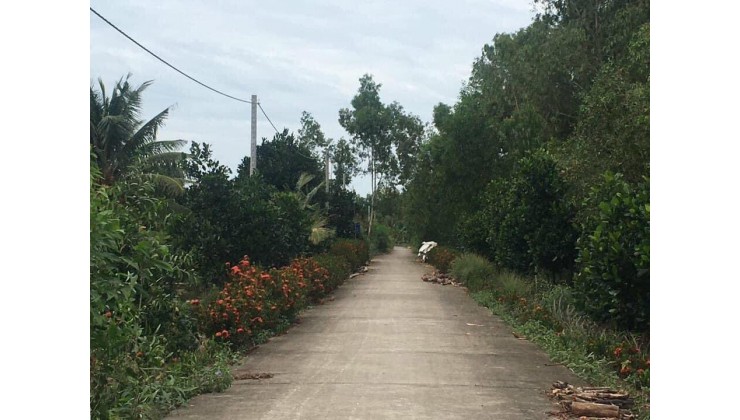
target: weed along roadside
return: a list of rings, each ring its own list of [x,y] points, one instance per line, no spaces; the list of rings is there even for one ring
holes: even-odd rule
[[[575,389],[567,384],[553,384],[553,389],[545,390],[561,402],[565,413],[572,409],[573,400],[590,403],[597,400],[610,407],[603,407],[596,403],[580,414],[601,417],[600,413],[616,413],[615,409],[620,407],[619,418],[649,418],[650,350],[649,335],[616,329],[597,323],[577,309],[577,302],[571,287],[534,277],[528,277],[498,268],[484,257],[470,253],[461,253],[438,246],[443,251],[436,255],[431,252],[428,261],[436,270],[434,274],[422,277],[425,282],[460,285],[464,287],[475,301],[489,309],[512,327],[517,338],[531,341],[546,351],[554,363],[563,364],[587,383],[596,387]],[[618,400],[598,398],[594,395],[618,395]],[[576,412],[584,408],[576,403]]]

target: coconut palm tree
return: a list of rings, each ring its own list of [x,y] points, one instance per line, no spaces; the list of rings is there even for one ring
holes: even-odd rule
[[[91,149],[102,174],[102,182],[109,185],[119,179],[134,175],[151,179],[158,185],[170,190],[182,190],[184,176],[179,163],[186,155],[178,150],[188,143],[184,140],[156,140],[157,132],[168,115],[170,108],[167,108],[146,122],[140,119],[140,113],[142,92],[153,82],[148,80],[135,89],[129,83],[130,72],[126,77],[119,80],[111,93],[110,97],[106,96],[106,89],[102,80],[98,79],[99,91],[90,86],[90,139]]]

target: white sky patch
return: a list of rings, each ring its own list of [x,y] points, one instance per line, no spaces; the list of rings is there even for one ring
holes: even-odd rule
[[[254,93],[277,128],[297,131],[302,110],[311,112],[329,138],[349,137],[338,123],[338,109],[348,107],[359,86],[359,77],[369,72],[380,85],[383,103],[398,102],[407,110],[430,123],[434,106],[440,102],[455,104],[463,81],[469,77],[472,64],[496,33],[513,32],[529,24],[534,14],[531,1],[508,0],[422,1],[347,2],[342,0],[266,2],[226,0],[218,1],[126,0],[114,2],[92,1],[91,7],[145,46],[184,72],[212,87],[233,96],[248,100]],[[212,144],[215,158],[235,171],[239,162],[249,151],[250,107],[207,90],[177,73],[142,50],[90,12],[90,80],[95,83],[100,76],[108,88],[131,71],[134,85],[150,80],[155,81],[144,94],[143,117],[150,118],[166,107],[176,104],[160,134],[161,139],[180,138]],[[275,131],[258,110],[258,139],[271,138]],[[352,185],[361,195],[369,192],[369,182],[360,178]]]

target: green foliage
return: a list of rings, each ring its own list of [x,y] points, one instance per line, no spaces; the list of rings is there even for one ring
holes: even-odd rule
[[[573,291],[569,286],[555,285],[540,281],[539,287],[531,287],[539,281],[504,272],[497,278],[498,286],[471,293],[474,299],[489,308],[522,335],[545,349],[554,362],[564,364],[589,383],[625,389],[636,398],[638,419],[649,414],[649,337],[627,333],[602,327],[577,309]]]
[[[381,223],[377,223],[369,236],[370,246],[372,253],[386,253],[391,251],[394,245],[394,241],[391,228]]]
[[[492,286],[497,273],[495,266],[482,256],[470,253],[464,253],[453,260],[450,272],[454,278],[463,283],[469,290],[474,291],[481,290]]]
[[[187,169],[189,176],[193,182],[182,196],[178,198],[178,203],[189,211],[177,215],[170,230],[178,246],[193,251],[198,257],[198,261],[203,277],[220,283],[225,275],[223,268],[224,261],[236,261],[244,255],[249,254],[255,262],[267,266],[286,265],[293,258],[308,250],[308,242],[312,226],[312,215],[306,208],[305,197],[300,197],[294,192],[283,191],[279,192],[256,175],[252,177],[240,176],[233,180],[229,179],[229,170],[212,159],[209,146],[193,143]]]
[[[513,301],[517,301],[521,303],[520,299],[524,298],[529,296],[532,290],[532,283],[526,278],[514,272],[507,270],[502,270],[495,278],[493,285],[494,289],[498,291],[500,295]]]
[[[333,183],[330,189],[329,199],[328,220],[328,226],[334,229],[337,237],[342,238],[355,238],[355,223],[354,221],[355,215],[360,208],[357,195],[354,191],[350,191]]]
[[[329,277],[325,285],[327,293],[333,291],[347,279],[352,273],[350,262],[342,256],[325,253],[315,256],[314,259],[318,265],[326,269],[329,273]]]
[[[497,179],[490,184],[485,197],[487,206],[481,217],[489,230],[488,242],[491,248],[491,253],[498,265],[523,272],[545,271],[558,272],[571,268],[575,255],[575,243],[576,233],[571,224],[573,212],[564,200],[566,188],[551,157],[544,151],[538,151],[522,158],[516,170],[510,179],[506,180]]]
[[[427,253],[427,262],[433,266],[442,273],[447,273],[452,265],[453,261],[458,257],[459,253],[454,249],[443,246],[437,246]]]
[[[352,272],[356,272],[360,267],[364,266],[369,259],[369,247],[367,241],[360,239],[339,239],[330,248],[329,254],[339,256],[349,262]]]
[[[356,151],[353,145],[343,138],[340,138],[336,145],[330,146],[330,150],[332,155],[332,160],[334,164],[334,179],[343,187],[350,184],[353,177],[362,172],[359,166],[359,161],[356,155]]]
[[[369,224],[371,232],[375,217],[375,196],[378,185],[394,186],[401,182],[405,182],[411,175],[416,156],[424,131],[424,126],[418,117],[405,112],[402,106],[396,102],[386,105],[381,102],[379,94],[381,85],[375,82],[370,74],[365,74],[360,80],[360,86],[357,93],[351,101],[352,109],[344,108],[339,111],[339,123],[353,137],[349,140],[362,160],[368,159],[368,170],[371,180],[371,208]]]
[[[181,192],[183,175],[178,164],[184,158],[184,154],[175,152],[185,144],[184,140],[161,141],[156,139],[158,128],[162,126],[169,112],[168,107],[150,120],[145,122],[139,119],[142,92],[150,85],[151,81],[146,82],[134,89],[128,82],[129,75],[118,81],[109,98],[103,82],[99,79],[99,91],[90,86],[90,145],[95,157],[95,161],[101,172],[101,182],[110,185],[115,181],[132,174],[152,180],[170,190]]]
[[[117,418],[156,417],[195,394],[224,388],[231,381],[224,362],[228,354],[203,342],[199,351],[196,319],[179,296],[182,289],[196,283],[191,255],[176,252],[168,243],[168,237],[162,232],[168,222],[168,202],[153,196],[155,186],[147,182],[140,184],[120,180],[113,186],[99,185],[100,171],[92,164],[90,191],[90,381],[91,385],[90,404],[92,418]]]
[[[578,242],[578,271],[574,280],[578,303],[583,310],[599,321],[609,322],[619,327],[643,332],[649,329],[650,301],[649,291],[650,245],[650,230],[649,179],[635,186],[625,181],[620,174],[605,173],[603,184],[593,189],[583,207],[598,208],[596,212],[587,216],[582,228],[583,233]]]
[[[264,182],[274,187],[280,191],[293,191],[302,173],[306,173],[314,176],[314,181],[308,185],[310,190],[318,185],[324,177],[320,162],[313,154],[313,143],[306,138],[304,143],[300,141],[286,129],[281,133],[276,133],[271,140],[264,140],[262,144],[257,146],[257,153],[258,171]],[[325,201],[320,194],[319,201]]]

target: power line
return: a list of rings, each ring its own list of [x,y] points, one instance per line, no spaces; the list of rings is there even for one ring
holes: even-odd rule
[[[138,46],[165,64],[184,76],[208,89],[231,99],[245,103],[251,104],[252,102],[247,100],[241,99],[227,94],[213,88],[199,81],[180,70],[163,59],[145,47],[113,24],[101,15],[90,6],[90,11],[91,11],[108,24],[119,32]]]
[[[262,104],[258,102],[257,104],[263,114],[270,123],[277,133],[279,134],[279,132],[275,126],[269,118],[265,112],[261,105]]]
[[[260,109],[265,117],[275,130],[277,134],[281,134],[280,133],[272,122],[269,118],[259,102],[257,102],[257,104]],[[295,152],[299,155],[307,159],[314,159],[313,157],[307,156],[300,152],[298,146],[296,146]]]

